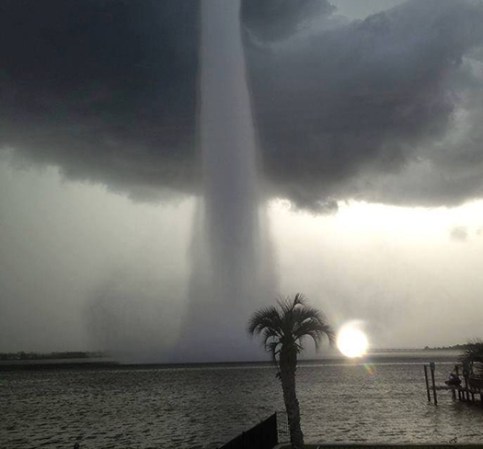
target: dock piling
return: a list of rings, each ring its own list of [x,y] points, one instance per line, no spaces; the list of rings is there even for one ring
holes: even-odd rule
[[[430,366],[432,385],[434,401],[434,404],[437,405],[437,397],[435,381],[435,364],[434,362],[430,362]]]
[[[427,396],[428,402],[431,402],[431,398],[429,384],[427,368],[428,368],[427,365],[424,365],[425,382],[426,386]]]

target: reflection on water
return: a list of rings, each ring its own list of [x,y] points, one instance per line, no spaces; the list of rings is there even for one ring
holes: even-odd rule
[[[81,442],[81,448],[209,448],[216,447],[275,411],[283,409],[281,390],[274,368],[254,367],[163,369],[59,370],[21,372],[0,372],[0,447],[13,449],[34,447],[71,448],[77,440]],[[441,392],[439,406],[427,405],[422,362],[402,363],[392,362],[361,365],[327,364],[300,367],[298,371],[298,389],[303,415],[303,428],[308,442],[344,441],[349,442],[434,442],[447,443],[457,436],[459,442],[479,442],[483,440],[483,408],[452,402],[449,393]],[[442,381],[451,369],[451,364],[437,364],[437,375]]]

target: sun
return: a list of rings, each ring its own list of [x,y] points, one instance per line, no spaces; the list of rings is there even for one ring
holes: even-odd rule
[[[366,334],[360,329],[361,322],[356,321],[352,321],[343,325],[337,333],[336,343],[339,350],[343,355],[349,358],[355,358],[364,356],[366,354],[369,344]]]

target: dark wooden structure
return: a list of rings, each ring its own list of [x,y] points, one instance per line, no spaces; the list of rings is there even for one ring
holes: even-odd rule
[[[437,391],[451,391],[453,400],[460,399],[458,400],[473,403],[478,402],[483,407],[483,377],[475,374],[472,369],[469,369],[460,365],[455,365],[454,370],[456,377],[460,378],[460,371],[462,374],[462,382],[458,385],[453,385],[446,383],[443,385],[436,385],[435,378],[435,365],[432,361],[429,365],[424,365],[425,382],[428,402],[433,401],[436,406],[438,403]]]
[[[241,434],[221,447],[220,449],[271,449],[278,444],[277,414],[275,413],[249,430]]]

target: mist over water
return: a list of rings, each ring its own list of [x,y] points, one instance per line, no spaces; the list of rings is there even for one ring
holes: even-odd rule
[[[200,152],[202,160],[204,198],[200,201],[195,218],[192,252],[192,272],[190,290],[190,304],[184,328],[186,332],[178,356],[192,360],[241,360],[253,357],[255,346],[247,339],[246,326],[249,315],[267,299],[270,281],[267,245],[263,238],[264,216],[261,208],[257,161],[256,137],[253,123],[241,34],[239,1],[204,0],[201,7],[200,98],[198,129]]]

